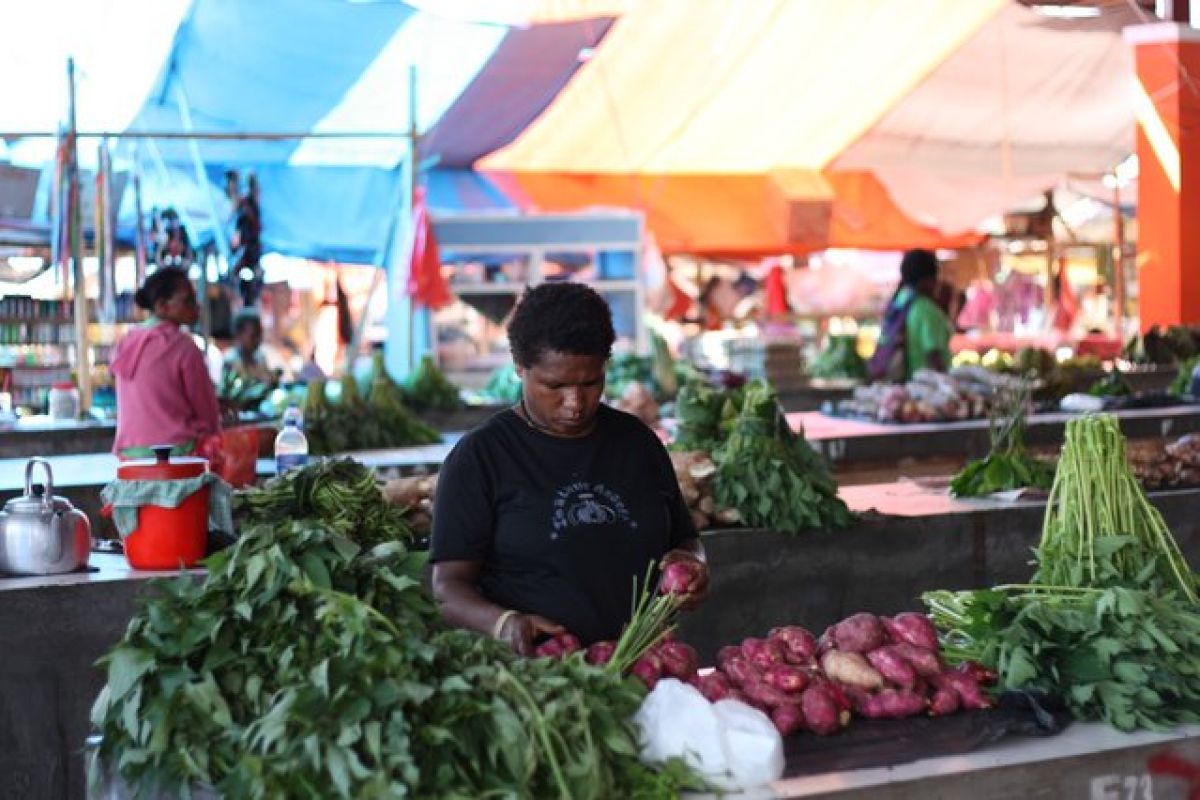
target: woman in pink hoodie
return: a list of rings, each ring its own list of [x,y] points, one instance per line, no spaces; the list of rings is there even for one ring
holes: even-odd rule
[[[123,457],[143,457],[151,454],[147,448],[155,445],[174,444],[177,455],[192,452],[202,440],[220,433],[220,411],[215,389],[209,377],[202,352],[181,325],[195,325],[200,315],[195,291],[185,272],[177,268],[161,268],[151,275],[135,295],[135,303],[153,314],[144,324],[126,334],[117,345],[110,367],[116,380],[117,400],[117,423],[114,452]]]

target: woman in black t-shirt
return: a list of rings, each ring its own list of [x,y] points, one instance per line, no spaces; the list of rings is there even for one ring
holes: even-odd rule
[[[528,656],[538,637],[570,631],[586,643],[615,638],[629,618],[634,581],[641,581],[650,562],[695,561],[701,573],[688,604],[697,603],[707,590],[708,574],[703,550],[663,446],[651,430],[634,417],[601,404],[606,366],[615,337],[609,308],[603,298],[581,283],[544,284],[526,292],[510,323],[508,339],[523,385],[522,400],[461,439],[442,467],[435,504],[431,554],[434,592],[447,622],[496,636]]]

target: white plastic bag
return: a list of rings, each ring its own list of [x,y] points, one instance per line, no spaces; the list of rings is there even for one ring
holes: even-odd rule
[[[639,727],[643,761],[650,764],[660,763],[673,757],[681,757],[701,774],[715,787],[731,791],[747,789],[778,780],[783,773],[784,761],[782,738],[768,717],[760,711],[736,700],[722,700],[713,705],[693,687],[674,679],[660,680],[644,701],[634,719]]]

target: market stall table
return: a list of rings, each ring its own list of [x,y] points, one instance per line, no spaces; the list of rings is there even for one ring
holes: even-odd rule
[[[53,420],[46,415],[21,418],[0,424],[0,459],[37,455],[43,456],[101,452],[111,450],[115,433],[115,422],[94,420]]]

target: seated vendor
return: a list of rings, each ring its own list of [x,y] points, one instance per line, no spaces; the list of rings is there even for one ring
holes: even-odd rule
[[[224,369],[226,373],[232,372],[245,380],[267,383],[274,383],[278,377],[273,370],[269,368],[261,349],[263,338],[263,328],[261,320],[258,315],[252,312],[243,311],[236,316],[234,322],[235,345],[225,355]]]

